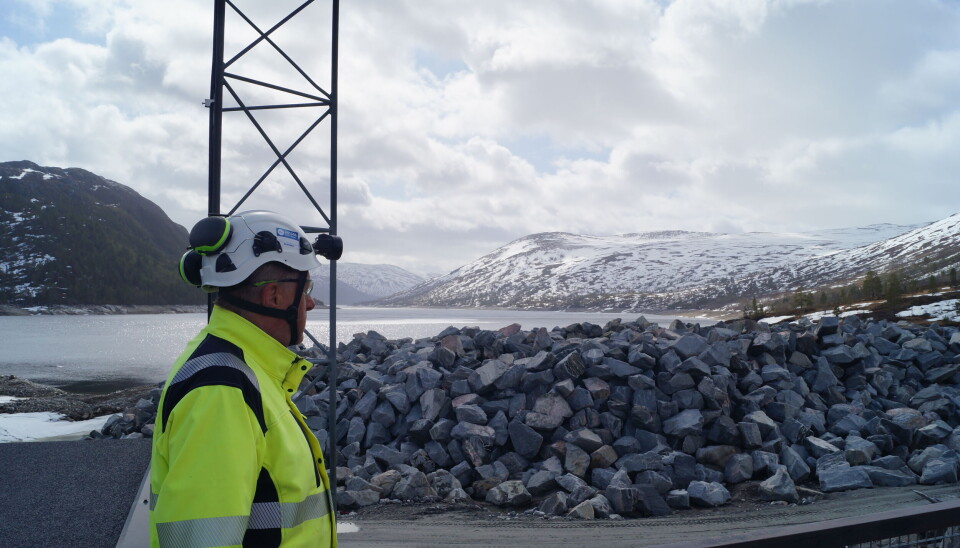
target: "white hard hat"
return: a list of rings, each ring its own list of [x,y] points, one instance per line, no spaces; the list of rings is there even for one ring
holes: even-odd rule
[[[239,284],[249,277],[258,267],[270,262],[280,263],[298,271],[308,271],[320,266],[315,249],[302,229],[285,217],[271,211],[256,210],[239,213],[228,217],[209,216],[196,224],[190,232],[190,250],[181,258],[180,273],[184,280],[209,292]]]

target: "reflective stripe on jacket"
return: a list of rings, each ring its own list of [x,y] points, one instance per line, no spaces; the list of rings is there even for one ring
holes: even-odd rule
[[[188,345],[175,364],[167,380],[158,409],[153,440],[150,514],[151,546],[165,548],[231,546],[336,547],[335,522],[320,446],[290,399],[310,365],[246,319],[216,306],[208,324]]]

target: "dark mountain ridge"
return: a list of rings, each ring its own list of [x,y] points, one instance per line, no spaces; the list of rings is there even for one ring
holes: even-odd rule
[[[79,168],[44,167],[28,161],[0,162],[0,304],[21,306],[95,304],[198,304],[204,301],[202,294],[179,280],[177,265],[188,239],[187,229],[171,221],[160,207],[128,187]]]

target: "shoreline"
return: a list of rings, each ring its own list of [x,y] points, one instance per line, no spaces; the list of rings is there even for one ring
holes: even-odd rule
[[[515,308],[492,306],[473,306],[469,307],[451,306],[434,306],[422,305],[406,306],[378,303],[364,303],[344,306],[371,308],[398,309],[449,310],[473,310],[496,311],[535,312],[563,313],[620,314],[625,316],[645,316],[666,317],[676,319],[706,319],[714,321],[735,321],[742,318],[742,314],[732,313],[728,311],[708,309],[684,309],[650,310],[599,308],[581,308],[577,307],[561,308],[540,308],[536,307],[520,308]]]
[[[64,315],[75,316],[124,315],[181,314],[206,313],[208,305],[108,305],[57,305],[28,307],[24,308],[10,305],[0,305],[0,316],[26,317],[31,316],[60,316]],[[317,305],[314,309],[329,309],[327,305]]]
[[[116,315],[139,314],[171,314],[198,313],[206,311],[206,305],[109,305],[57,305],[28,307],[24,308],[8,305],[0,305],[0,316],[27,316],[50,315]]]
[[[64,419],[72,422],[90,419],[123,412],[127,409],[134,407],[142,400],[150,399],[155,391],[159,393],[158,384],[142,384],[102,393],[70,391],[11,375],[0,375],[0,397],[16,398],[0,400],[0,415],[27,413],[55,413],[63,415]]]
[[[24,307],[0,304],[0,316],[78,315],[114,315],[203,313],[207,311],[207,305],[59,305]],[[398,306],[386,305],[354,304],[345,306],[368,308],[403,308],[453,310],[484,310],[530,312],[560,312],[573,314],[582,313],[637,315],[646,315],[662,317],[705,319],[713,321],[731,321],[737,319],[726,312],[717,310],[693,309],[650,311],[574,308],[563,309],[543,308],[463,307],[427,306]],[[318,303],[315,310],[328,310],[330,306]],[[338,305],[337,310],[343,309]]]

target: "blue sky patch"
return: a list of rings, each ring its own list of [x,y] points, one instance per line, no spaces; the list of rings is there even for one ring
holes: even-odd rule
[[[69,4],[55,2],[50,4],[50,12],[45,15],[30,3],[8,0],[0,17],[0,36],[11,39],[19,46],[32,47],[61,38],[70,38],[84,42],[105,45],[105,36],[96,36],[83,32],[78,24],[84,15],[81,10]]]
[[[589,149],[582,147],[567,147],[559,145],[547,135],[543,134],[523,135],[507,139],[501,139],[500,143],[507,148],[514,154],[525,159],[540,173],[555,173],[557,168],[556,162],[563,157],[570,160],[585,159],[605,162],[609,159],[610,148]]]
[[[427,51],[418,49],[415,53],[415,57],[416,65],[428,69],[437,79],[442,80],[452,74],[465,71],[469,71],[469,67],[458,57],[448,57],[441,55],[435,51]]]

